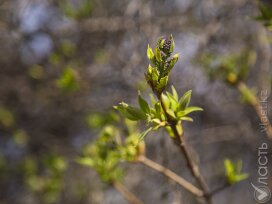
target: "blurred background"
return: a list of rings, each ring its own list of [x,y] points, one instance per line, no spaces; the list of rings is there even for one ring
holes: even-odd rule
[[[216,204],[227,204],[256,203],[251,183],[258,183],[258,149],[264,141],[270,147],[267,153],[271,155],[271,143],[260,129],[260,121],[253,108],[242,102],[238,91],[221,80],[210,76],[210,65],[220,58],[250,52],[255,60],[251,65],[245,83],[256,91],[258,97],[263,89],[270,93],[272,81],[271,56],[271,34],[263,24],[253,18],[261,14],[256,1],[241,0],[220,1],[216,0],[65,0],[0,0],[0,204],[44,204],[48,203],[87,204],[128,204],[117,191],[101,182],[95,171],[74,163],[83,146],[96,138],[100,126],[108,120],[112,106],[121,101],[137,104],[137,89],[145,96],[151,91],[145,82],[144,75],[148,62],[146,55],[147,44],[154,46],[158,37],[173,34],[176,46],[175,51],[180,53],[180,59],[171,74],[169,84],[174,84],[180,95],[189,89],[193,89],[192,104],[204,108],[204,112],[194,114],[194,123],[185,123],[185,138],[211,190],[225,185],[224,159],[229,158],[235,161],[243,160],[243,171],[251,174],[248,179],[227,188],[216,194],[213,199]],[[124,181],[125,185],[145,203],[172,204],[200,203],[192,194],[155,172],[139,164],[127,165],[127,173]],[[147,136],[147,156],[168,167],[185,178],[195,183],[179,150],[164,131],[159,131]],[[270,96],[267,102],[268,112],[271,116],[272,101]],[[270,159],[268,179],[272,186]],[[263,1],[268,7],[270,1]]]

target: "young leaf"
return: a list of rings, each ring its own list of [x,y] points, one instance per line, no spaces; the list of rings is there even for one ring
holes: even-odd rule
[[[160,82],[160,88],[163,89],[166,87],[168,80],[168,76],[165,76],[161,78],[159,82]]]
[[[233,174],[235,172],[235,168],[233,164],[230,159],[225,159],[224,163],[226,171],[226,174],[229,175]]]
[[[231,160],[227,159],[225,159],[224,164],[226,170],[226,174],[227,180],[229,184],[233,184],[245,179],[249,176],[248,175],[247,173],[241,173],[241,166],[242,164],[240,160],[235,167],[234,163]]]
[[[147,71],[148,74],[152,74],[153,67],[149,64]]]
[[[193,119],[190,117],[181,117],[180,120],[189,121],[189,122],[193,122]]]
[[[140,107],[142,111],[146,113],[150,113],[150,108],[147,102],[141,97],[140,92],[139,90],[138,95],[138,102]]]
[[[185,108],[187,108],[190,102],[191,98],[192,91],[190,90],[186,92],[182,97],[179,102],[179,110],[185,110]]]
[[[169,70],[167,71],[170,71],[174,66],[178,60],[179,59],[179,55],[177,52],[177,55],[176,53],[170,61],[169,66]]]
[[[178,102],[173,95],[168,92],[166,92],[168,98],[170,102],[170,107],[169,108],[175,112],[177,111],[179,104]]]
[[[162,102],[167,109],[170,107],[170,101],[168,97],[164,94],[161,94]]]
[[[147,54],[147,56],[149,60],[152,60],[154,58],[154,54],[151,47],[150,47],[148,43]]]
[[[155,56],[157,61],[160,62],[162,61],[162,58],[161,53],[159,49],[160,48],[155,48]]]
[[[166,110],[168,111],[166,111],[169,116],[170,116],[172,120],[176,120],[176,116],[173,110],[169,109]]]
[[[159,77],[159,73],[157,69],[153,69],[152,72],[152,76],[151,74],[152,78],[153,83],[154,82],[158,82]]]
[[[175,138],[175,135],[171,127],[169,126],[164,127],[166,128],[166,130],[170,136],[171,138]]]
[[[178,95],[176,89],[173,87],[175,86],[171,86],[172,92],[172,94],[175,100],[178,101]]]
[[[174,42],[172,34],[171,34],[169,38],[171,41],[170,52],[171,54],[174,50],[175,46],[175,42]]]
[[[192,106],[187,108],[184,110],[184,115],[186,115],[192,112],[199,111],[203,111],[203,109],[199,107]]]
[[[118,105],[120,106],[114,106],[114,108],[118,110],[127,118],[131,120],[136,120],[134,121],[141,120],[146,120],[147,118],[147,116],[144,112],[137,108],[131,106],[123,102]]]

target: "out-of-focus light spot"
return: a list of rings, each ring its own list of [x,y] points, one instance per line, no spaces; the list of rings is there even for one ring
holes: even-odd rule
[[[33,64],[37,63],[46,58],[49,56],[53,48],[53,43],[51,39],[48,35],[44,34],[38,34],[34,36],[22,46],[21,52],[22,60],[27,64]]]

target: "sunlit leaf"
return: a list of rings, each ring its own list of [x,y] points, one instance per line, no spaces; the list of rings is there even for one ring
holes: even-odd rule
[[[187,108],[190,102],[191,98],[192,91],[190,90],[186,92],[181,98],[179,102],[179,109],[181,110],[185,110],[185,108]]]

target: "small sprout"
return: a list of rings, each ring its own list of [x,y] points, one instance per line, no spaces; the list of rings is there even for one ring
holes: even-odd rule
[[[179,109],[183,111],[184,110],[187,108],[190,102],[191,98],[192,91],[190,90],[186,92],[182,97],[179,102]]]
[[[225,167],[227,180],[229,184],[234,184],[241,181],[246,179],[247,177],[248,179],[248,174],[246,173],[241,173],[242,167],[242,162],[243,161],[239,160],[236,165],[229,159],[225,159],[224,163]]]
[[[147,56],[149,60],[152,60],[154,58],[154,54],[152,49],[149,45],[148,43],[147,54]]]
[[[148,126],[147,130],[142,133],[140,137],[140,140],[144,139],[150,131],[155,131],[162,127],[166,128],[171,137],[175,137],[171,129],[171,125],[175,125],[179,135],[183,135],[182,121],[193,121],[193,119],[187,115],[195,111],[201,111],[204,109],[197,107],[189,106],[192,92],[191,90],[187,92],[179,99],[178,93],[172,85],[172,93],[167,92],[163,93],[167,85],[170,71],[178,60],[180,54],[175,54],[172,58],[171,55],[174,49],[174,41],[172,35],[168,37],[163,37],[158,39],[156,47],[153,50],[148,44],[147,51],[147,56],[150,61],[145,76],[147,82],[158,99],[151,95],[151,102],[152,106],[151,107],[143,97],[138,92],[138,101],[140,108],[133,107],[123,102],[116,106],[113,107],[121,112],[128,119],[136,121],[140,120],[144,120]]]
[[[164,105],[166,109],[166,111],[171,120],[178,121],[176,122],[184,120],[187,121],[191,121],[193,120],[189,117],[187,117],[188,114],[197,111],[203,111],[203,109],[199,107],[191,106],[189,106],[189,105],[191,98],[192,91],[191,90],[186,92],[181,98],[178,102],[178,97],[177,93],[174,87],[172,87],[172,94],[168,92],[166,92],[166,95],[164,94],[161,95],[162,102]]]
[[[180,55],[176,54],[171,58],[171,55],[173,51],[174,47],[174,42],[172,36],[172,35],[168,37],[159,38],[157,42],[157,45],[154,50],[154,54],[152,49],[148,44],[147,52],[147,56],[153,66],[149,65],[147,71],[145,75],[147,83],[149,84],[155,94],[156,94],[158,98],[160,95],[164,90],[167,84],[170,71],[178,60],[179,56]]]

